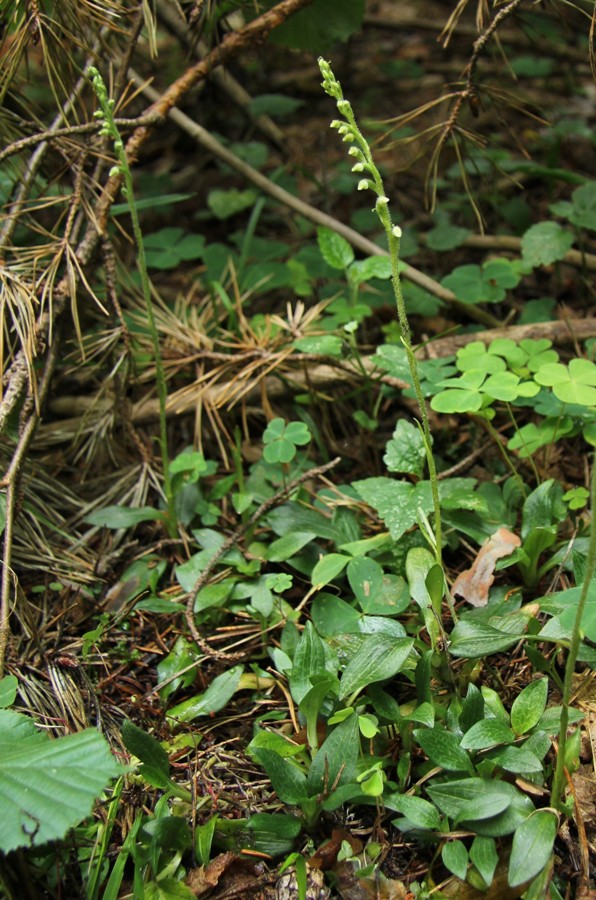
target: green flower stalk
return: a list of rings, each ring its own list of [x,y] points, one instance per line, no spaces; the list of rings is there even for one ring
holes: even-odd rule
[[[353,160],[352,172],[362,176],[358,184],[358,190],[372,190],[376,195],[375,210],[386,233],[392,268],[392,282],[401,332],[401,338],[407,357],[413,384],[419,408],[435,514],[435,554],[437,562],[441,566],[442,540],[438,482],[432,447],[432,439],[425,400],[421,388],[416,359],[411,340],[411,333],[401,286],[399,258],[401,231],[399,226],[393,224],[381,175],[375,163],[368,143],[359,128],[350,103],[344,98],[340,83],[336,79],[329,63],[320,57],[318,61],[323,80],[322,86],[326,93],[336,101],[337,108],[344,121],[336,119],[331,122],[331,127],[337,130],[344,143],[349,144],[348,154]]]
[[[132,176],[121,135],[114,119],[114,100],[108,97],[107,88],[99,71],[94,67],[89,67],[86,72],[90,78],[100,107],[93,115],[103,122],[99,133],[108,137],[112,140],[118,164],[110,170],[110,176],[121,174],[124,182],[122,192],[128,202],[134,237],[137,248],[137,262],[146,309],[149,328],[152,339],[156,373],[160,429],[159,443],[164,475],[164,491],[168,512],[168,530],[172,538],[176,533],[176,518],[174,500],[171,484],[167,438],[167,422],[166,415],[167,387],[156,322],[153,307],[143,238],[134,195]]]

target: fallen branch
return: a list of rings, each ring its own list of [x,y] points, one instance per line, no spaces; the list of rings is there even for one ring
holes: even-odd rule
[[[239,400],[260,402],[264,390],[268,399],[280,399],[293,392],[319,391],[348,382],[360,383],[364,372],[375,380],[399,390],[409,387],[408,383],[388,375],[378,369],[371,356],[360,356],[357,367],[352,367],[349,362],[332,359],[318,365],[312,365],[317,358],[313,355],[299,354],[282,357],[285,364],[296,363],[296,368],[285,368],[276,375],[267,374],[273,365],[278,365],[282,356],[278,353],[264,354],[259,351],[263,372],[240,382],[237,374],[220,384],[208,384],[209,372],[204,377],[203,382],[194,382],[171,394],[168,399],[167,414],[173,416],[195,413],[200,402],[215,408],[232,408]],[[488,344],[497,338],[505,337],[518,342],[524,339],[547,339],[560,346],[596,337],[596,318],[555,321],[491,329],[474,333],[456,334],[430,341],[417,349],[416,354],[419,359],[450,356],[470,342],[478,340]],[[39,439],[51,443],[64,443],[73,441],[85,428],[93,430],[95,419],[113,410],[113,403],[110,399],[93,396],[64,396],[52,399],[48,407],[55,415],[68,416],[57,421],[43,424],[39,427]],[[155,398],[143,398],[131,406],[130,420],[133,425],[142,425],[157,420],[159,404]],[[229,354],[230,369],[238,364],[238,358]],[[219,363],[223,354],[217,354]]]

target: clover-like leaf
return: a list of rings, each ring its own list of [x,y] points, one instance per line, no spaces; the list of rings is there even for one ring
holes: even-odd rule
[[[431,408],[438,412],[453,413],[476,412],[483,406],[483,398],[480,389],[486,377],[486,373],[478,368],[464,372],[461,376],[440,381],[438,386],[446,388],[431,399]]]
[[[572,359],[567,366],[560,363],[545,364],[533,376],[538,384],[552,387],[554,395],[563,402],[577,404],[585,406],[596,406],[596,364],[590,360],[584,359]]]
[[[471,264],[458,267],[442,281],[443,285],[454,292],[458,299],[463,302],[472,304],[483,302],[496,303],[504,299],[508,290],[517,286],[521,277],[519,266],[509,260],[500,258],[495,260],[490,260],[481,267]]]
[[[296,456],[296,447],[309,443],[311,436],[308,428],[303,422],[293,422],[287,423],[281,418],[275,418],[268,425],[263,435],[264,450],[263,455],[266,461],[270,463],[288,463]]]
[[[456,360],[458,369],[463,372],[474,370],[484,371],[487,374],[493,374],[506,370],[507,366],[506,362],[501,357],[498,350],[493,350],[493,343],[488,349],[482,341],[474,341],[459,350],[458,349]]]
[[[511,450],[517,450],[521,459],[528,458],[542,447],[555,442],[573,430],[573,421],[568,417],[559,418],[548,417],[537,423],[528,423],[520,428],[509,440],[507,446]]]

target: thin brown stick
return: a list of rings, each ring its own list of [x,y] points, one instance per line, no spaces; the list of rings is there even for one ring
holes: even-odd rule
[[[47,395],[57,355],[58,340],[55,340],[49,350],[36,398],[30,389],[28,400],[31,410],[22,429],[8,469],[2,480],[2,485],[7,488],[3,547],[2,570],[0,578],[0,679],[3,675],[8,644],[11,597],[12,570],[11,566],[15,516],[18,504],[21,469],[25,459],[38,422],[38,416],[35,410],[35,401],[42,403]]]
[[[225,554],[229,550],[237,544],[246,532],[256,524],[265,514],[293,492],[298,487],[307,480],[317,478],[334,468],[342,460],[338,457],[327,463],[308,470],[293,480],[261,504],[248,521],[240,525],[226,540],[216,552],[200,575],[188,597],[185,614],[186,621],[191,635],[202,651],[208,657],[220,660],[235,661],[244,657],[244,653],[228,653],[214,649],[207,643],[198,630],[194,618],[194,603],[199,592],[207,583],[218,562]]]

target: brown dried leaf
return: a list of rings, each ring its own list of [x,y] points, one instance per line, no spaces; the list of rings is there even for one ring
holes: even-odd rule
[[[494,580],[494,569],[497,560],[510,555],[521,543],[520,538],[505,527],[500,527],[481,548],[471,568],[461,573],[454,583],[451,589],[451,595],[454,599],[457,595],[475,607],[484,607],[488,602],[488,595],[490,587]]]
[[[409,892],[408,888],[401,882],[394,879],[386,878],[380,871],[376,870],[370,875],[363,877],[359,876],[358,872],[353,863],[346,860],[337,864],[334,869],[337,881],[337,890],[343,900],[405,900]]]

